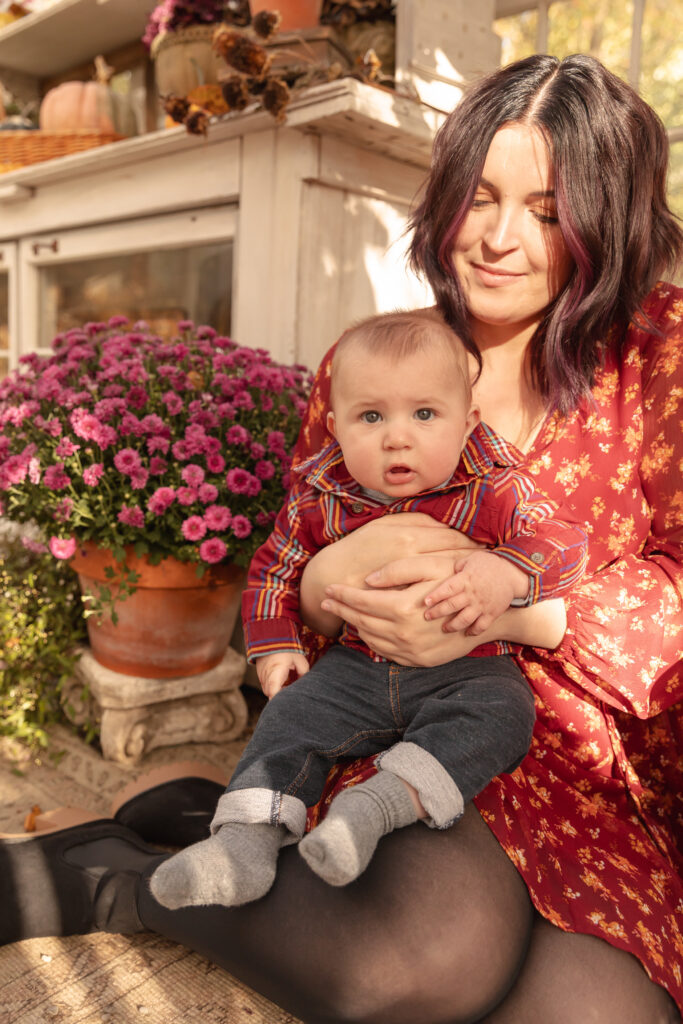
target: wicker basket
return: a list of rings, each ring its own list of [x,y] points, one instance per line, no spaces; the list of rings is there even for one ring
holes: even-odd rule
[[[0,134],[0,173],[4,173],[24,166],[83,151],[119,140],[124,136],[111,133],[101,133],[89,131],[63,132],[48,132],[40,130],[2,130]]]

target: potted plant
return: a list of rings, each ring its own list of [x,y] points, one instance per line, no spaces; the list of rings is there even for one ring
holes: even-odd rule
[[[0,515],[11,521],[38,525],[53,556],[73,561],[90,604],[117,598],[114,617],[98,608],[88,618],[89,639],[96,659],[118,671],[155,677],[193,674],[219,662],[231,637],[224,600],[238,601],[244,567],[269,532],[288,485],[291,447],[297,435],[310,384],[305,368],[280,366],[263,350],[242,347],[208,327],[181,321],[175,339],[165,342],[144,325],[115,316],[106,324],[94,322],[56,337],[49,358],[33,354],[22,357],[20,368],[0,383]],[[149,595],[169,591],[169,605],[155,612]],[[163,634],[180,649],[175,655],[164,650]],[[196,647],[199,660],[187,665],[191,647]],[[180,614],[180,623],[171,622],[171,612]],[[142,627],[142,638],[130,635]],[[154,612],[151,623],[141,621]]]
[[[163,0],[151,12],[142,39],[155,63],[155,75],[158,92],[162,95],[171,94],[186,96],[194,87],[217,82],[222,63],[212,48],[213,31],[224,21],[239,25],[246,25],[250,18],[247,0]]]

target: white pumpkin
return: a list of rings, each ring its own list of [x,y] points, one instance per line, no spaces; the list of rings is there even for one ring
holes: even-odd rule
[[[41,104],[39,115],[40,129],[50,132],[87,131],[128,136],[137,133],[136,119],[130,104],[129,98],[112,90],[109,83],[113,69],[108,66],[102,57],[95,57],[96,77],[92,82],[67,81],[48,91]]]

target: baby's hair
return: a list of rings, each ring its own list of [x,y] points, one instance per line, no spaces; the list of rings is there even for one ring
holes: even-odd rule
[[[361,347],[370,355],[379,355],[397,362],[417,354],[426,354],[435,347],[452,357],[453,366],[462,382],[467,400],[471,400],[471,384],[466,351],[461,341],[434,306],[412,310],[398,310],[373,316],[357,322],[350,327],[339,340],[334,352],[331,370],[332,388],[336,371],[346,351],[355,346]]]

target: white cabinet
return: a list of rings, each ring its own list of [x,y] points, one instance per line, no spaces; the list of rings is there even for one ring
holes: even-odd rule
[[[0,32],[0,67],[45,79],[60,74],[77,65],[92,61],[95,54],[110,52],[142,37],[150,12],[154,6],[153,0],[55,0],[57,1],[4,27]]]
[[[16,243],[11,243],[0,244],[0,378],[6,374],[10,367],[15,366],[18,358],[17,346],[19,337],[18,312]]]
[[[213,124],[206,139],[189,136],[182,127],[170,129],[0,175],[0,249],[16,254],[8,274],[9,362],[13,366],[21,352],[45,349],[54,333],[80,319],[103,319],[115,312],[163,322],[184,317],[212,322],[244,344],[267,348],[280,360],[314,365],[350,321],[380,310],[429,303],[429,292],[405,269],[405,224],[426,171],[438,114],[416,102],[348,79],[311,89],[291,104],[286,124],[278,127],[266,113],[249,110]]]

